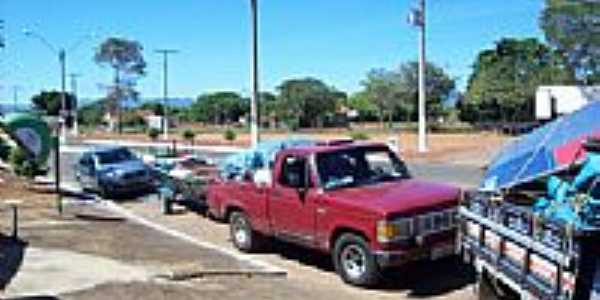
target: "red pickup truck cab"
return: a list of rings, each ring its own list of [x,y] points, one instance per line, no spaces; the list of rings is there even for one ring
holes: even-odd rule
[[[207,199],[210,215],[230,222],[232,242],[239,250],[249,252],[254,251],[269,238],[273,237],[295,243],[331,254],[336,271],[346,283],[362,286],[374,286],[380,279],[380,270],[418,259],[436,259],[454,253],[456,207],[461,193],[459,188],[413,179],[402,161],[384,144],[369,144],[350,143],[337,145],[319,145],[290,148],[278,152],[272,165],[244,176],[238,180],[219,178],[207,187]]]

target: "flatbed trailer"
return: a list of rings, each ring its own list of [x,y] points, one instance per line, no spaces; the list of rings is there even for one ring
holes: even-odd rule
[[[501,195],[482,192],[474,192],[466,195],[459,207],[460,227],[458,238],[461,252],[465,261],[472,264],[477,272],[480,284],[485,281],[492,286],[497,295],[512,296],[507,298],[528,299],[574,299],[579,300],[600,299],[600,233],[597,227],[579,230],[570,225],[550,220],[544,220],[534,213],[530,206],[516,204],[505,200]]]

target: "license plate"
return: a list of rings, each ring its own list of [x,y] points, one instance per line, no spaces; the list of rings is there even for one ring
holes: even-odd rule
[[[450,244],[446,245],[435,247],[431,250],[431,260],[436,260],[456,254],[455,253],[455,248],[453,244]]]

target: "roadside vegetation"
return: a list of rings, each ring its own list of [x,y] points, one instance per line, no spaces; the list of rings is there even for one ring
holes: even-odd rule
[[[592,85],[600,83],[600,39],[593,16],[597,16],[600,4],[587,1],[547,0],[539,22],[548,43],[535,38],[499,38],[493,46],[481,50],[473,59],[473,69],[464,91],[458,90],[457,81],[443,64],[432,61],[427,62],[428,120],[430,131],[444,133],[461,133],[480,130],[501,129],[512,123],[535,122],[534,107],[536,89],[541,85]],[[291,132],[327,128],[347,128],[346,134],[357,135],[355,127],[365,124],[377,124],[380,131],[406,130],[411,131],[416,129],[418,93],[417,89],[418,65],[416,61],[404,61],[395,66],[366,70],[359,90],[348,93],[315,76],[283,79],[274,91],[264,91],[259,94],[261,127],[272,132]],[[141,97],[136,88],[137,82],[145,77],[146,71],[142,42],[131,39],[110,37],[99,45],[93,59],[99,66],[110,69],[113,79],[103,85],[106,95],[100,100],[78,107],[78,119],[83,128],[93,128],[96,132],[102,124],[107,131],[134,133],[148,133],[148,116],[165,116],[163,101],[136,103]],[[185,132],[186,128],[194,128],[196,134],[203,133],[198,128],[210,128],[214,133],[215,127],[229,142],[231,138],[230,127],[236,134],[248,130],[250,100],[248,96],[234,90],[224,90],[199,95],[190,101],[189,105],[168,106],[169,123]],[[44,91],[32,98],[32,102],[37,110],[49,115],[57,115],[60,102],[60,92]],[[67,95],[69,106],[77,102],[72,95]],[[575,20],[568,26],[562,26],[565,19]],[[107,119],[114,120],[109,125]]]

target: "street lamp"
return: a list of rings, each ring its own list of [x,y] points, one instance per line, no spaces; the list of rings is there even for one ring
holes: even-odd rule
[[[161,54],[163,57],[163,113],[162,122],[161,126],[163,127],[163,136],[164,140],[168,140],[168,130],[169,126],[168,119],[168,58],[170,54],[175,54],[180,52],[174,49],[158,49],[154,52]]]
[[[64,119],[67,115],[66,106],[66,55],[67,51],[65,47],[56,48],[43,36],[34,31],[26,29],[23,32],[25,36],[37,39],[49,49],[53,53],[58,56],[60,66],[61,82],[61,107],[58,120],[57,131],[57,135],[54,143],[55,159],[54,163],[55,173],[55,192],[57,196],[57,207],[59,215],[62,215],[63,209],[62,196],[60,188],[60,184],[61,180],[60,175],[60,142],[66,140],[66,130],[64,127]],[[85,35],[69,48],[71,52],[82,43],[85,39],[94,38],[93,34]]]
[[[79,106],[78,87],[78,79],[83,75],[76,73],[70,73],[69,76],[71,80],[71,93],[73,98],[72,99],[76,102],[71,104],[70,106],[73,111],[72,119],[72,135],[74,136],[78,136],[79,132],[78,125],[78,114],[77,110]]]
[[[427,128],[426,111],[426,19],[425,0],[419,0],[419,5],[417,9],[412,9],[409,18],[409,23],[414,26],[420,28],[419,47],[419,92],[418,115],[418,152],[424,153],[428,151],[426,132]]]
[[[252,46],[252,85],[251,108],[251,116],[250,120],[251,132],[251,144],[253,148],[260,142],[259,129],[259,114],[258,109],[259,87],[258,46],[258,0],[251,0]]]

